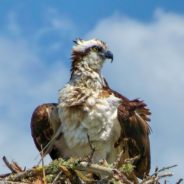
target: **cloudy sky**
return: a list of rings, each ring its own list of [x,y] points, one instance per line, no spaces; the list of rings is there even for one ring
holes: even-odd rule
[[[43,1],[31,0],[18,1],[8,0],[1,0],[0,3],[0,157],[5,155],[10,159],[15,160],[23,166],[30,167],[38,162],[38,153],[34,146],[31,136],[30,129],[30,121],[32,112],[37,105],[47,102],[57,102],[58,91],[69,79],[70,56],[72,44],[72,40],[78,37],[86,39],[93,38],[98,38],[107,42],[114,55],[114,61],[112,64],[108,63],[104,66],[103,74],[107,79],[111,87],[131,99],[138,97],[146,101],[152,112],[151,121],[152,132],[151,136],[152,170],[157,166],[161,167],[174,164],[178,164],[177,168],[173,169],[175,176],[172,180],[176,180],[181,177],[184,177],[184,146],[183,142],[184,138],[184,63],[184,1],[162,0],[117,0],[113,1],[107,0],[95,0],[91,1],[81,0],[69,0],[71,1],[57,0],[53,1],[47,0]],[[0,159],[0,172],[8,172],[4,164]]]

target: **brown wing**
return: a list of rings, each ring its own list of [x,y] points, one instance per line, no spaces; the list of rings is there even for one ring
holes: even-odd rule
[[[122,135],[120,139],[122,141],[125,137],[128,141],[128,148],[129,156],[133,158],[134,157],[139,155],[141,157],[134,163],[136,167],[135,170],[136,177],[143,178],[145,174],[148,174],[150,170],[150,143],[149,141],[150,127],[147,122],[151,120],[147,117],[151,114],[149,110],[144,102],[137,99],[133,100],[130,100],[123,96],[117,92],[112,90],[108,87],[111,92],[116,96],[122,99],[122,104],[119,106],[118,111],[118,118],[122,128]]]
[[[59,119],[57,115],[57,104],[55,103],[48,103],[39,106],[35,109],[32,115],[31,122],[31,131],[34,142],[38,150],[41,151],[41,148],[43,148],[48,144],[52,137],[55,131],[59,125],[60,123]],[[59,157],[59,152],[54,146],[49,153],[52,159],[55,159]]]

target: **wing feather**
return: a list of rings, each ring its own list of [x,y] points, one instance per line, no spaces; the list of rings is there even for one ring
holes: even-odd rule
[[[31,122],[31,133],[35,144],[38,150],[41,151],[41,148],[44,148],[49,143],[53,136],[55,131],[58,127],[60,123],[59,119],[57,116],[57,104],[55,103],[46,103],[48,104],[43,104],[37,107],[34,111],[32,115]],[[55,146],[53,146],[49,153],[52,159],[55,159],[59,157],[59,152]]]
[[[112,90],[109,88],[114,95],[122,99],[122,103],[120,105],[118,109],[118,118],[123,131],[120,139],[122,139],[122,140],[126,138],[129,140],[128,145],[128,149],[130,157],[134,157],[138,155],[141,157],[134,163],[136,167],[135,170],[136,176],[143,179],[144,175],[149,173],[150,169],[151,160],[150,151],[150,147],[149,136],[151,129],[148,123],[149,120],[150,122],[149,115],[151,114],[149,110],[144,102],[139,100],[140,99],[130,100],[117,92]]]
[[[122,99],[122,102],[118,108],[118,118],[123,131],[120,138],[120,141],[125,141],[123,140],[128,139],[128,151],[130,157],[134,157],[138,155],[141,157],[134,163],[136,167],[135,169],[136,177],[143,178],[145,174],[148,174],[150,169],[150,145],[149,141],[150,127],[148,123],[149,119],[149,115],[151,114],[149,110],[144,102],[139,100],[140,99],[130,100],[117,92],[112,90],[107,86],[106,88],[109,92]],[[57,103],[50,103],[48,104],[44,104],[37,107],[33,113],[31,121],[31,130],[33,139],[38,150],[41,151],[41,144],[43,148],[49,143],[60,125],[61,124],[57,113]],[[49,153],[52,159],[55,159],[61,156],[58,149],[53,146]]]

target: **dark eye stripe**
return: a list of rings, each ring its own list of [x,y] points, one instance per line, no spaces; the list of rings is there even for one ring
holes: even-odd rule
[[[93,46],[92,49],[98,51],[98,52],[102,51],[102,47],[97,46]]]

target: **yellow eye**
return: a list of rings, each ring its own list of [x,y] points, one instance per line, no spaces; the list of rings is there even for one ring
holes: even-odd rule
[[[93,49],[92,50],[96,52],[100,51],[99,50],[99,48],[95,46],[91,48]]]

